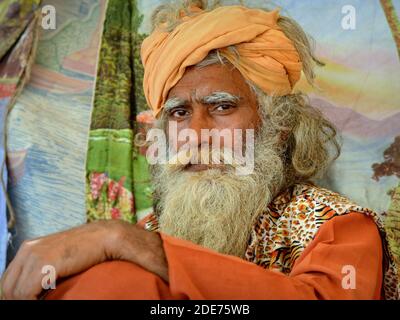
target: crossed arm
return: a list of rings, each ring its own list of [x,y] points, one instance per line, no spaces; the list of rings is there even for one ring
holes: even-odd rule
[[[25,242],[3,276],[1,285],[4,299],[36,299],[42,291],[42,265],[51,265],[55,267],[58,279],[81,273],[71,279],[70,293],[62,293],[57,296],[74,298],[74,293],[82,292],[85,278],[107,276],[105,272],[96,274],[102,267],[113,272],[113,282],[107,291],[107,298],[113,298],[113,290],[117,294],[120,290],[118,283],[128,286],[133,293],[137,291],[146,292],[143,287],[137,289],[138,282],[142,281],[141,286],[157,283],[151,290],[163,290],[163,296],[175,298],[183,297],[193,299],[380,299],[382,283],[382,253],[381,240],[377,228],[371,219],[359,213],[351,213],[344,216],[336,217],[322,226],[316,237],[301,255],[289,276],[265,269],[235,257],[223,255],[190,243],[162,234],[148,232],[136,226],[119,221],[100,221],[49,236]],[[343,266],[354,266],[356,288],[347,288],[343,286]],[[130,262],[123,264],[116,262],[103,267],[102,262],[120,260]],[[94,290],[87,298],[97,298]],[[73,278],[81,279],[74,283]],[[131,299],[136,296],[127,294]],[[99,280],[99,284],[108,285]]]

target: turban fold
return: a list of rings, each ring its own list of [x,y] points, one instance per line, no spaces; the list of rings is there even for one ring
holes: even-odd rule
[[[259,9],[252,9],[241,6],[224,6],[210,11],[194,10],[198,14],[183,17],[180,24],[169,33],[158,28],[142,42],[141,56],[144,67],[144,77],[143,86],[147,102],[156,116],[162,108],[171,88],[182,78],[187,67],[195,65],[203,60],[211,50],[219,49],[220,53],[241,72],[244,78],[251,81],[269,95],[283,95],[290,94],[295,84],[300,78],[302,67],[299,55],[291,40],[286,37],[277,24],[279,17],[279,10],[269,12]],[[239,56],[227,48],[234,45]]]

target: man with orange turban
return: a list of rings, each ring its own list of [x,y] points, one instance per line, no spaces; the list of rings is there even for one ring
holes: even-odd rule
[[[314,56],[309,40],[296,22],[275,12],[241,6],[222,6],[210,9],[201,1],[187,1],[181,6],[163,5],[153,13],[153,33],[143,42],[141,54],[145,70],[143,87],[147,101],[157,119],[156,126],[166,132],[173,125],[179,134],[189,130],[195,135],[185,142],[168,132],[168,144],[179,155],[184,143],[201,152],[192,154],[186,163],[154,165],[155,204],[154,212],[135,225],[117,221],[100,221],[24,243],[1,280],[4,298],[39,298],[42,293],[42,266],[51,265],[57,273],[57,289],[46,293],[49,299],[375,299],[399,297],[396,269],[391,256],[387,251],[385,235],[379,217],[369,209],[361,207],[337,193],[318,187],[309,180],[323,173],[339,150],[335,128],[322,114],[308,104],[303,94],[293,92],[302,72],[311,84],[314,78],[313,66],[320,63]],[[254,144],[246,142],[245,147],[254,151],[254,169],[247,175],[236,174],[237,163],[207,163],[203,147],[215,142],[202,135],[204,129],[230,132],[253,130],[255,134]],[[225,139],[221,148],[228,148]]]

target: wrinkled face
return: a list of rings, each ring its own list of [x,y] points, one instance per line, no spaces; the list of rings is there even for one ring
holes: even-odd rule
[[[170,91],[165,105],[168,121],[176,123],[178,133],[185,129],[190,129],[197,134],[197,139],[192,141],[175,141],[178,136],[169,136],[171,146],[176,145],[179,149],[183,143],[189,142],[191,145],[195,144],[200,145],[206,143],[211,144],[209,137],[201,138],[201,130],[207,129],[210,130],[215,129],[220,130],[227,129],[231,131],[233,138],[233,129],[255,129],[259,126],[260,120],[257,110],[257,102],[256,97],[238,70],[227,64],[223,65],[215,64],[200,68],[194,67],[187,69],[184,75],[180,80]],[[209,168],[202,164],[193,164],[188,166],[186,170],[191,171],[199,171]],[[224,141],[222,138],[219,145],[224,146]]]
[[[159,226],[161,232],[202,245],[221,253],[243,257],[255,219],[264,211],[284,181],[284,172],[283,163],[276,145],[275,133],[271,131],[265,113],[259,113],[256,97],[239,72],[228,65],[217,64],[200,68],[196,67],[188,69],[183,77],[170,92],[165,107],[169,128],[176,125],[178,133],[178,137],[169,132],[169,144],[180,151],[188,142],[179,140],[179,134],[188,130],[196,133],[197,139],[189,136],[191,148],[202,149],[206,145],[218,150],[213,137],[204,137],[201,131],[206,130],[227,131],[233,137],[235,129],[255,131],[255,139],[248,144],[247,137],[243,145],[247,148],[253,143],[254,161],[253,170],[247,175],[238,175],[234,169],[235,165],[223,162],[216,165],[203,161],[198,162],[194,161],[182,165],[170,164],[157,165],[153,167],[153,181],[158,198]],[[231,148],[221,135],[220,147],[227,149]],[[239,136],[236,140],[243,140],[244,136]]]

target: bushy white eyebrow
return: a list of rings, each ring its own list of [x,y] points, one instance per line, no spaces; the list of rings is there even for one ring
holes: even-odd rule
[[[227,92],[219,91],[215,92],[212,93],[212,94],[205,97],[201,99],[204,104],[215,104],[223,102],[232,103],[237,103],[240,101],[240,97]]]
[[[207,104],[211,105],[216,104],[223,102],[228,103],[237,103],[240,101],[240,97],[227,92],[221,91],[216,91],[209,95],[201,98],[200,100],[203,104]],[[188,102],[186,99],[183,99],[178,97],[174,97],[169,99],[168,99],[164,105],[164,110],[168,112],[169,111],[174,108],[179,107],[185,106]]]
[[[187,100],[181,98],[175,97],[168,99],[164,105],[164,110],[167,111],[171,110],[172,109],[177,107],[184,106],[187,102]]]

